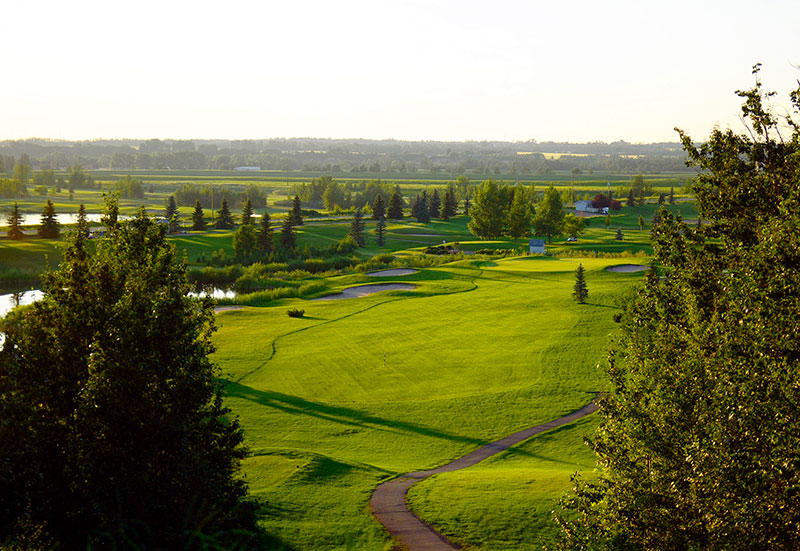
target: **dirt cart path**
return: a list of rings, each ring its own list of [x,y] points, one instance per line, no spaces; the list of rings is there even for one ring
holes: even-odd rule
[[[408,473],[378,486],[372,494],[370,505],[373,515],[402,546],[409,551],[429,551],[460,549],[406,508],[406,496],[409,488],[418,482],[435,474],[463,469],[474,465],[535,435],[575,421],[598,410],[594,400],[581,409],[560,418],[524,430],[483,446],[468,454],[436,469]]]

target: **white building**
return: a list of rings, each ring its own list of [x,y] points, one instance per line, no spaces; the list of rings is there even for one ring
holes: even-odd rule
[[[546,254],[545,241],[537,239],[529,239],[529,250],[530,254]]]

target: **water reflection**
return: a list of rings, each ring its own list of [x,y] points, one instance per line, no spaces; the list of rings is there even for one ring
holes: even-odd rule
[[[4,316],[12,309],[17,306],[31,304],[43,297],[43,293],[39,290],[29,290],[31,291],[20,292],[0,295],[0,317]]]

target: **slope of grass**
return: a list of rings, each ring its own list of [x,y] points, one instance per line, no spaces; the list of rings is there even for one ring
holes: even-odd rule
[[[615,298],[642,275],[607,273],[603,268],[620,262],[612,259],[583,259],[590,293],[588,305],[576,305],[570,295],[578,260],[530,257],[482,263],[467,261],[426,269],[397,281],[417,283],[417,290],[382,293],[363,298],[337,301],[286,301],[280,306],[226,312],[220,315],[216,358],[227,377],[227,403],[241,419],[254,455],[245,465],[254,492],[267,500],[266,527],[298,549],[381,549],[387,540],[380,526],[368,516],[367,503],[372,490],[385,476],[442,464],[494,439],[567,413],[587,403],[591,391],[604,390],[603,378],[595,366],[605,354],[608,334],[614,329]],[[330,281],[333,287],[366,280],[365,276],[352,275]],[[305,310],[305,318],[288,318],[285,310],[293,305]],[[294,473],[287,467],[286,458],[296,461]],[[268,475],[273,466],[284,475]]]
[[[591,478],[596,460],[590,449],[582,443],[583,437],[593,431],[599,422],[597,415],[537,436],[511,449],[468,469],[437,475],[412,487],[408,496],[410,508],[442,533],[468,550],[539,550],[552,540],[557,531],[552,512],[569,487],[570,476],[579,470],[585,478]]]

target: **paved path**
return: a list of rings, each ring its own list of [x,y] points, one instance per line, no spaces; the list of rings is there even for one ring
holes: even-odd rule
[[[426,524],[407,508],[405,499],[409,488],[418,482],[435,474],[463,469],[474,465],[535,435],[572,422],[594,412],[598,409],[594,400],[579,410],[547,423],[524,430],[488,444],[443,466],[431,470],[408,473],[378,486],[373,493],[370,504],[373,515],[404,548],[410,551],[447,551],[460,548]]]

